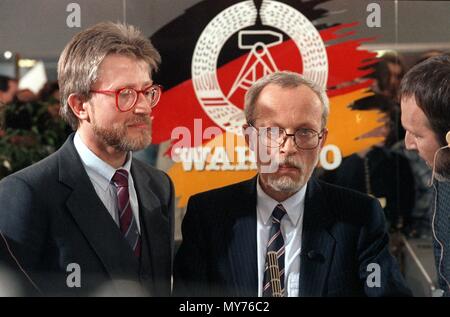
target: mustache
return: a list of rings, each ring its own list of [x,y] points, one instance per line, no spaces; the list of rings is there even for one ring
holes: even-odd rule
[[[303,169],[303,164],[297,161],[294,157],[290,156],[282,158],[281,158],[277,160],[278,167],[279,166],[283,166],[295,168],[299,169]]]
[[[139,125],[144,124],[150,126],[152,125],[152,118],[148,116],[144,116],[140,117],[135,117],[132,119],[131,119],[126,122],[126,125]]]

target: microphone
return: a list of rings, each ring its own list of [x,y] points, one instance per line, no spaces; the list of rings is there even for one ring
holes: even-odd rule
[[[325,259],[323,255],[317,251],[315,250],[311,250],[307,251],[302,252],[302,255],[309,257],[308,258],[308,259],[316,261],[323,261]]]

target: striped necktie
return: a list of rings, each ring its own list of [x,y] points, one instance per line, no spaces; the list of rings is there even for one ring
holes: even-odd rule
[[[120,230],[130,245],[136,256],[140,258],[141,248],[141,241],[136,220],[133,214],[131,207],[129,194],[128,181],[128,172],[124,169],[117,170],[112,179],[113,183],[117,189],[118,206]]]
[[[267,248],[265,267],[263,285],[263,297],[281,297],[285,296],[284,291],[284,267],[285,249],[284,240],[280,229],[281,220],[286,213],[284,207],[279,203],[272,212],[272,226],[271,226]]]

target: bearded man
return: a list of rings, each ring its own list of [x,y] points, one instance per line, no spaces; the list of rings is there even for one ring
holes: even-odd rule
[[[450,206],[449,202],[450,196],[450,152],[449,148],[450,142],[450,57],[446,55],[439,55],[425,60],[411,68],[402,80],[400,92],[402,115],[401,113],[402,124],[406,131],[405,140],[405,145],[408,150],[415,151],[426,163],[432,170],[432,183],[434,190],[434,195],[432,223],[433,241],[438,281],[442,296],[450,297]]]
[[[274,73],[260,79],[251,86],[245,97],[245,113],[247,122],[244,126],[244,133],[250,148],[256,152],[258,173],[253,179],[196,195],[190,198],[182,227],[183,241],[175,258],[174,271],[174,294],[186,296],[290,296],[401,296],[410,295],[396,262],[389,252],[384,214],[377,200],[363,194],[324,183],[310,177],[319,159],[319,153],[327,137],[328,99],[323,89],[299,74],[285,71]]]
[[[171,288],[173,233],[174,192],[172,182],[166,174],[132,158],[132,152],[146,147],[151,144],[152,110],[158,103],[162,89],[152,81],[152,74],[158,67],[160,56],[149,40],[134,26],[105,22],[93,26],[75,35],[62,52],[58,65],[58,79],[61,96],[61,115],[75,131],[57,152],[45,159],[0,181],[0,242],[2,257],[9,259],[35,295],[94,295],[106,289],[108,294],[169,296]]]

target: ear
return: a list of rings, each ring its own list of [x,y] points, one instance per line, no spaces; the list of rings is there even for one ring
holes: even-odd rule
[[[328,134],[328,129],[326,128],[324,128],[322,134],[323,132],[322,137],[320,141],[320,148],[322,149],[326,142]]]
[[[73,113],[81,120],[89,120],[88,106],[89,106],[88,102],[83,100],[79,95],[72,93],[74,94],[70,94],[67,101]]]

